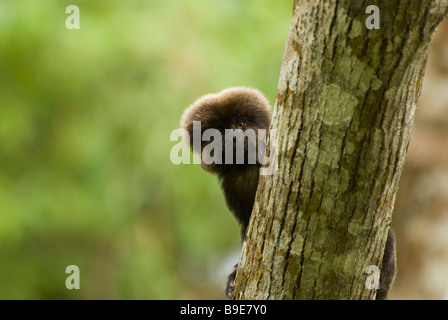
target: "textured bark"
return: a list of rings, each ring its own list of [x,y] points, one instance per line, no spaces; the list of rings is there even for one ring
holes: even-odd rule
[[[373,299],[376,290],[366,288],[366,269],[370,264],[380,267],[399,179],[410,137],[417,99],[419,95],[430,41],[436,27],[446,15],[448,4],[447,0],[431,1],[408,0],[358,1],[344,0],[336,1],[295,1],[293,14],[283,60],[271,128],[278,128],[279,170],[273,175],[260,177],[252,218],[243,247],[233,293],[234,299]],[[375,4],[380,8],[380,29],[368,30],[365,25],[367,6]]]

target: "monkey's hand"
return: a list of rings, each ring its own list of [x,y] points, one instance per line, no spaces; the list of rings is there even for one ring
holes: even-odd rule
[[[387,240],[384,254],[383,255],[383,259],[380,277],[380,288],[377,292],[376,296],[376,300],[385,300],[391,287],[395,277],[396,269],[396,260],[395,237],[393,232],[390,227]]]
[[[236,273],[238,265],[239,264],[235,264],[233,272],[228,276],[228,279],[227,284],[225,292],[226,296],[230,299],[233,292],[233,289],[235,281]]]

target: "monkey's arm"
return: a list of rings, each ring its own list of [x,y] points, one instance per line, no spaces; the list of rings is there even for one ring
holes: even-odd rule
[[[395,276],[396,270],[395,244],[395,237],[393,232],[390,227],[384,253],[380,277],[380,287],[377,292],[376,296],[376,300],[382,300],[386,299],[388,293],[392,285]]]

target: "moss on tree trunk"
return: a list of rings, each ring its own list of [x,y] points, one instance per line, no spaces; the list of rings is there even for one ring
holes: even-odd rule
[[[380,29],[367,30],[365,22],[369,14],[365,11],[372,1],[295,1],[293,14],[283,60],[271,128],[278,129],[279,170],[273,175],[261,176],[249,228],[243,248],[233,294],[234,299],[373,299],[376,291],[366,286],[366,269],[370,264],[380,267],[399,179],[411,133],[417,99],[419,95],[430,41],[436,27],[447,14],[448,1],[393,0],[375,1],[380,11]]]

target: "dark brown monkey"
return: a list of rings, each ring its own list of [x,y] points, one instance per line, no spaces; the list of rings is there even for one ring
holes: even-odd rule
[[[269,128],[271,121],[271,112],[268,100],[259,90],[242,87],[236,87],[224,90],[216,94],[209,94],[202,97],[187,108],[182,116],[181,126],[189,135],[189,142],[191,149],[201,155],[206,147],[215,140],[200,141],[199,145],[194,145],[194,121],[201,121],[198,134],[201,138],[206,129],[217,129],[221,134],[221,155],[215,158],[221,161],[207,162],[209,156],[202,154],[201,159],[201,164],[204,170],[217,175],[224,193],[228,207],[241,225],[241,237],[244,238],[249,222],[258,183],[260,164],[258,156],[255,162],[250,162],[248,156],[254,145],[258,152],[258,141]],[[395,245],[393,233],[390,229],[386,245],[380,279],[380,288],[377,292],[377,299],[385,299],[392,283],[395,273]],[[236,160],[237,150],[236,141],[244,141],[244,162],[238,164]],[[226,289],[227,297],[231,295],[236,274],[236,265],[234,271],[230,274]],[[229,138],[226,134],[226,129],[232,129],[235,134]],[[243,134],[252,129],[255,135],[249,136]],[[227,158],[233,161],[226,161],[226,155],[230,150],[233,155]],[[226,149],[226,142],[232,141],[227,144],[232,150]],[[265,129],[264,133],[258,129]]]
[[[244,237],[249,222],[258,183],[260,163],[255,155],[256,162],[249,163],[250,152],[258,149],[258,140],[268,130],[271,120],[271,113],[269,103],[263,94],[257,90],[243,87],[236,87],[224,90],[217,94],[208,94],[199,99],[186,109],[181,120],[181,127],[189,133],[190,145],[195,152],[200,153],[212,141],[201,141],[200,150],[194,150],[193,139],[193,121],[201,121],[200,136],[208,129],[218,129],[221,134],[222,144],[221,163],[206,164],[201,156],[201,166],[207,171],[217,175],[224,193],[227,205],[241,225],[241,236]],[[238,164],[236,160],[238,153],[236,142],[244,140],[243,164]],[[233,136],[227,136],[227,140],[232,139],[232,150],[226,150],[226,129],[235,130]],[[231,163],[224,158],[228,151],[232,151]],[[253,129],[254,136],[244,135],[249,129]],[[264,128],[264,132],[259,130]]]

